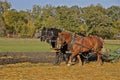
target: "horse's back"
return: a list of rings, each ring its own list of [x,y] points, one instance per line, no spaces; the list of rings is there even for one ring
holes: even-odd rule
[[[89,39],[92,45],[94,50],[101,50],[103,46],[103,39],[97,36],[88,36]]]

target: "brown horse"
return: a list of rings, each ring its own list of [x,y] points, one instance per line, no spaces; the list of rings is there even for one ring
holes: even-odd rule
[[[80,56],[77,55],[84,53],[85,52],[93,51],[96,55],[97,53],[97,61],[100,66],[102,62],[102,59],[101,50],[103,46],[103,42],[102,38],[95,36],[89,36],[85,37],[75,34],[74,34],[70,32],[62,32],[58,34],[57,47],[59,48],[65,44],[68,44],[72,53],[70,57],[69,56],[68,66],[70,66],[71,62],[75,55],[76,57],[76,54],[79,61],[80,66],[81,65],[81,61]]]

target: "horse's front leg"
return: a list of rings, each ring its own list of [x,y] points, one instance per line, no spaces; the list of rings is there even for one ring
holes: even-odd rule
[[[80,55],[78,53],[77,57],[79,66],[82,66],[83,65],[83,61],[81,59]]]
[[[75,55],[76,54],[72,53],[69,58],[67,66],[70,66],[73,58]]]
[[[97,61],[98,65],[102,65],[102,55],[99,51],[97,54]]]

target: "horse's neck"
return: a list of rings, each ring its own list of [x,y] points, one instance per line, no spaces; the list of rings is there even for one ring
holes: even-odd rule
[[[68,35],[66,38],[66,43],[69,44],[70,44],[70,43],[72,40],[72,35]]]

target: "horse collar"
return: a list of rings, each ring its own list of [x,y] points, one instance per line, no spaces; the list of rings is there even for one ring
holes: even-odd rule
[[[74,43],[75,37],[75,33],[72,34],[72,39],[70,44],[72,45]]]

